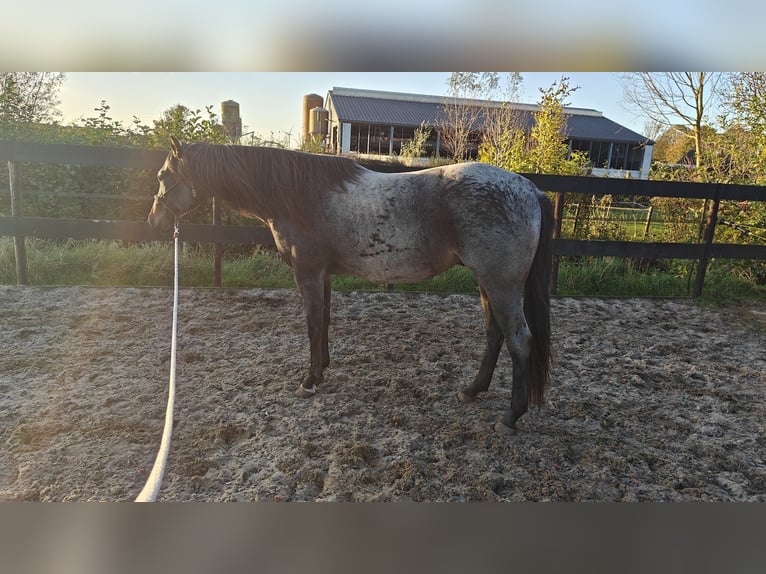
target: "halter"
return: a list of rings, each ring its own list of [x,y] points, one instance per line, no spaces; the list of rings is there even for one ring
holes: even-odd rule
[[[178,213],[172,208],[165,198],[167,194],[180,185],[180,181],[176,181],[171,186],[166,188],[163,195],[155,194],[154,199],[174,216],[176,223],[183,217],[195,211],[201,207],[201,202],[193,206],[188,210]],[[196,199],[198,194],[196,189],[192,184],[190,187],[192,194],[192,198]]]

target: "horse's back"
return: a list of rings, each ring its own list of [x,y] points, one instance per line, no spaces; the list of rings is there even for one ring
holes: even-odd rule
[[[533,235],[539,232],[540,214],[540,191],[530,180],[518,174],[488,164],[478,163],[463,163],[433,169],[433,174],[445,178],[444,193],[444,200],[450,203],[450,207],[456,222],[465,228],[473,226],[487,230],[493,227],[500,229],[511,227],[518,232],[528,228]]]
[[[444,175],[453,181],[446,196],[449,202],[459,259],[477,275],[504,275],[507,279],[511,277],[523,278],[531,265],[539,242],[541,227],[541,192],[530,180],[518,174],[486,164],[476,163],[465,163],[445,168]]]
[[[534,253],[540,228],[540,215],[536,188],[526,178],[487,164],[463,163],[398,174],[381,173],[365,170],[353,184],[330,196],[323,217],[323,235],[329,247],[337,256],[334,272],[353,274],[377,281],[398,282],[419,281],[444,270],[455,263],[463,263],[475,271],[498,264],[509,266],[511,258],[526,266],[529,252]]]

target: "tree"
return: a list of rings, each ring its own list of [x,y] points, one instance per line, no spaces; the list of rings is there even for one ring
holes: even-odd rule
[[[728,103],[733,115],[733,122],[739,125],[744,130],[752,136],[752,146],[749,151],[755,153],[759,163],[762,176],[766,176],[766,72],[744,72],[733,74],[726,94]]]
[[[495,72],[453,72],[447,81],[449,99],[443,105],[436,124],[441,136],[441,145],[456,162],[464,161],[469,157],[472,138],[479,128],[479,121],[487,100],[496,95],[500,82],[499,74]]]
[[[578,87],[570,87],[567,77],[562,77],[559,82],[555,82],[548,88],[542,89],[537,111],[533,113],[534,124],[530,128],[515,115],[508,111],[504,112],[508,122],[483,140],[479,150],[479,160],[511,171],[541,173],[574,174],[582,173],[588,158],[580,153],[571,153],[566,142],[566,117],[563,110],[567,104],[566,100]]]
[[[755,133],[766,135],[766,72],[745,72],[733,74],[726,94],[728,102],[739,120]]]
[[[696,167],[703,165],[704,150],[704,135],[703,126],[706,120],[706,112],[720,99],[726,74],[714,72],[665,72],[655,73],[639,72],[622,74],[621,79],[623,86],[623,98],[628,107],[642,114],[652,122],[671,129],[677,126],[684,126],[689,129],[684,131],[694,142]]]
[[[402,142],[399,157],[408,158],[416,158],[423,157],[426,153],[426,145],[431,133],[432,129],[426,122],[422,122],[420,126],[414,130],[414,134],[412,139],[407,141]]]
[[[212,110],[214,106],[206,106],[207,117],[203,118],[202,113],[199,109],[193,110],[181,104],[177,104],[163,112],[162,119],[154,121],[154,127],[150,129],[145,129],[150,144],[154,147],[164,148],[169,145],[170,136],[173,135],[184,141],[207,141],[213,143],[228,143],[229,139],[221,123],[218,122],[217,116]]]
[[[694,153],[694,147],[693,138],[689,135],[690,128],[685,125],[676,125],[668,128],[652,138],[655,142],[653,153],[653,161],[668,164],[681,164],[685,165],[692,161]]]
[[[482,141],[479,147],[479,160],[488,163],[499,166],[506,162],[504,158],[517,157],[523,154],[526,146],[527,114],[512,104],[519,101],[523,78],[519,72],[509,74],[502,104],[498,106],[485,108]]]
[[[569,148],[566,142],[566,131],[567,121],[564,112],[564,107],[569,103],[565,100],[580,87],[570,87],[568,78],[563,76],[558,83],[554,82],[548,89],[540,89],[541,95],[539,103],[539,110],[534,114],[535,122],[531,130],[530,138],[531,142],[530,157],[533,172],[541,173],[578,174],[584,166],[584,156],[577,153],[570,155]]]
[[[65,78],[64,73],[38,72],[0,72],[0,118],[4,123],[11,122],[51,122],[59,117],[60,113],[56,108],[59,103],[58,92]]]

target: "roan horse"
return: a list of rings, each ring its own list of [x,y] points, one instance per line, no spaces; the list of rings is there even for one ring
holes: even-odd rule
[[[498,432],[511,433],[530,403],[541,406],[549,377],[550,353],[549,289],[551,266],[552,207],[548,198],[524,177],[483,163],[465,163],[406,173],[388,174],[371,171],[348,158],[261,147],[180,142],[172,137],[170,153],[157,175],[160,186],[147,220],[154,229],[171,230],[173,223],[215,196],[244,215],[260,219],[269,226],[281,257],[291,266],[305,306],[310,346],[310,369],[295,393],[302,398],[314,395],[329,364],[328,331],[332,274],[349,274],[382,283],[419,282],[459,263],[470,269],[478,282],[486,329],[487,345],[476,378],[457,395],[466,402],[488,389],[504,340],[512,358],[513,376],[511,405],[496,425]]]

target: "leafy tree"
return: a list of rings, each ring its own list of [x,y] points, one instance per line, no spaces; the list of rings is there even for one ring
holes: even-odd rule
[[[580,174],[588,161],[583,153],[570,153],[566,140],[566,126],[567,122],[564,112],[564,107],[569,103],[565,100],[579,87],[570,87],[567,77],[562,77],[559,82],[546,89],[540,89],[541,95],[539,103],[539,110],[534,115],[535,123],[531,130],[530,139],[532,144],[530,148],[530,158],[532,170],[538,173]]]
[[[56,73],[20,72],[0,72],[0,139],[32,139],[38,141],[49,141],[57,137],[60,126],[55,123],[44,123],[53,121],[61,115],[56,108],[59,102],[58,91],[64,78],[63,74]]]
[[[758,163],[758,181],[766,180],[766,72],[744,72],[733,74],[726,93],[728,106],[732,116],[731,120],[726,116],[722,121],[730,121],[750,136],[749,145],[743,151]]]
[[[147,147],[147,141],[146,132],[132,127],[125,127],[121,121],[113,119],[109,114],[110,107],[105,100],[101,100],[99,107],[94,109],[97,115],[79,120],[73,124],[73,132],[77,134],[78,143],[89,145],[95,145],[125,147]]]
[[[541,94],[537,111],[533,113],[534,123],[530,130],[520,121],[511,121],[502,129],[494,133],[491,138],[485,138],[479,149],[479,160],[516,172],[571,174],[581,174],[587,162],[587,157],[580,152],[571,153],[566,142],[566,117],[563,110],[567,104],[566,100],[578,87],[570,87],[567,77],[562,77],[560,81],[545,89],[540,89]]]
[[[694,143],[696,168],[703,164],[705,137],[703,129],[706,119],[706,113],[721,97],[725,83],[726,75],[722,73],[704,72],[668,72],[654,73],[641,72],[622,74],[621,79],[623,86],[623,98],[628,107],[642,114],[652,122],[675,130],[677,125],[685,127],[679,133],[690,138]]]
[[[401,143],[400,156],[406,158],[414,158],[423,157],[426,153],[426,144],[430,136],[432,129],[426,122],[422,122],[420,126],[415,129],[413,139]]]
[[[689,128],[683,125],[676,125],[666,129],[655,138],[655,143],[652,157],[655,162],[659,162],[667,164],[684,164],[694,161],[694,147],[693,140],[688,132]]]
[[[766,137],[766,72],[743,72],[732,75],[726,96],[729,104],[737,119],[760,138]]]
[[[183,141],[207,141],[213,143],[228,143],[229,139],[222,125],[218,120],[217,116],[212,110],[214,106],[205,106],[206,116],[198,109],[193,110],[183,105],[179,104],[163,112],[162,119],[154,121],[152,130],[146,129],[148,142],[151,147],[165,148],[169,146],[170,135],[174,135]]]
[[[0,118],[6,122],[49,122],[58,118],[61,113],[55,108],[59,104],[58,91],[65,78],[64,73],[36,72],[0,72]]]
[[[503,102],[498,106],[485,109],[482,139],[479,149],[479,160],[494,165],[502,165],[507,157],[521,157],[524,153],[526,146],[527,118],[527,114],[511,103],[520,101],[520,91],[523,80],[520,73],[516,72],[509,75]]]
[[[313,153],[322,153],[326,151],[325,147],[323,142],[314,140],[312,137],[310,137],[301,140],[299,146],[298,150]]]

